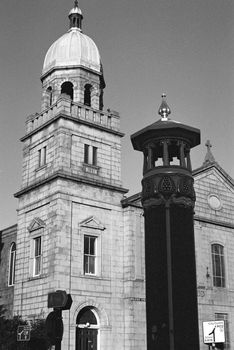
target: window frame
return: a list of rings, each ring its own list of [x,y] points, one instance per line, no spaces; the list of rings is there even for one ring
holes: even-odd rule
[[[47,146],[44,146],[38,150],[38,168],[40,168],[46,165],[47,163]]]
[[[87,234],[85,232],[84,236],[83,245],[83,271],[84,275],[95,276],[98,274],[98,266],[97,262],[98,254],[97,255],[98,247],[98,237],[95,235]],[[89,240],[89,252],[85,252],[85,243],[87,237]],[[90,249],[90,241],[93,240],[94,242],[93,250],[94,252],[95,253],[91,254]],[[90,260],[93,260],[93,269],[95,270],[92,272],[90,271],[91,269],[91,267],[90,267],[92,264],[89,263]],[[88,270],[88,271],[86,271],[86,257],[88,261]]]
[[[33,238],[33,277],[37,277],[41,275],[42,273],[42,237],[41,235],[37,235],[37,236]],[[39,238],[40,242],[39,249],[39,254],[36,255],[36,249],[37,251],[36,243]],[[38,265],[39,265],[39,271],[36,271],[36,269]],[[39,260],[39,264],[38,263]],[[37,272],[39,273],[36,273]]]
[[[87,165],[95,167],[99,166],[97,164],[98,151],[98,147],[90,145],[85,143],[84,146],[84,164]]]
[[[15,282],[15,270],[16,252],[16,243],[14,242],[12,242],[10,247],[9,262],[8,280],[8,286],[14,286]],[[14,247],[14,251],[13,249]]]
[[[224,247],[222,244],[218,243],[212,243],[211,245],[211,249],[212,269],[212,276],[213,286],[219,288],[225,288],[226,286],[226,280],[225,261]],[[218,252],[215,252],[216,248]],[[216,273],[220,272],[219,273],[219,274]]]

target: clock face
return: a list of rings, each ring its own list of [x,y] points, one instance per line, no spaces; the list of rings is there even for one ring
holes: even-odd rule
[[[210,196],[209,194],[207,201],[208,199],[208,203],[210,207],[214,210],[218,210],[221,209],[221,202],[218,196],[216,195],[211,194]]]

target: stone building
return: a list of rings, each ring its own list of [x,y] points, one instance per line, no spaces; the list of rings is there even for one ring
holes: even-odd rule
[[[70,27],[67,33],[54,42],[46,54],[41,78],[42,90],[41,112],[28,117],[26,121],[26,133],[22,138],[23,154],[22,186],[15,195],[19,201],[17,225],[1,231],[0,302],[8,307],[8,314],[19,314],[29,319],[46,317],[50,311],[47,306],[48,293],[58,290],[64,290],[72,295],[73,303],[70,311],[63,311],[64,329],[62,349],[102,350],[109,348],[115,350],[146,349],[144,270],[144,223],[140,194],[126,198],[127,191],[121,184],[121,139],[124,135],[120,129],[120,115],[115,111],[103,109],[103,97],[105,83],[99,51],[92,39],[82,32],[82,13],[76,0],[74,7],[69,13]],[[197,267],[199,323],[201,349],[207,349],[202,337],[202,322],[217,319],[224,319],[226,324],[226,349],[234,348],[233,330],[234,320],[234,253],[233,217],[234,197],[234,182],[214,160],[208,143],[204,164],[194,172],[197,199],[195,214],[195,235]]]
[[[13,298],[14,294],[15,272],[16,246],[17,232],[17,225],[15,225],[0,231],[0,305],[3,305],[6,312],[6,317],[11,317],[13,313]]]
[[[210,144],[208,140],[207,145],[208,150],[202,167],[194,171],[195,188],[197,199],[194,218],[195,222],[195,238],[197,265],[198,310],[199,310],[201,345],[202,343],[202,321],[219,320],[224,320],[226,340],[225,349],[234,349],[233,329],[234,325],[234,242],[234,219],[233,215],[234,205],[234,182],[215,160],[210,150]],[[207,345],[203,345],[200,349],[206,349]]]

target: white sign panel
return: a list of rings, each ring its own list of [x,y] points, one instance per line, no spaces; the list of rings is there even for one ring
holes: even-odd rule
[[[23,326],[18,326],[17,331],[17,341],[29,341],[30,339],[30,327],[25,325],[21,325]]]
[[[209,321],[207,322],[203,322],[203,330],[204,342],[205,344],[216,343],[224,343],[225,341],[224,321]]]

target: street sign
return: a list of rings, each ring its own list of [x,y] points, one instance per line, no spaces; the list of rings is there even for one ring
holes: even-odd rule
[[[203,322],[203,332],[204,342],[205,344],[218,343],[223,343],[225,342],[225,338],[224,321],[210,321],[206,322]]]
[[[30,328],[29,326],[21,325],[23,326],[18,326],[17,331],[17,341],[29,341],[30,339]]]
[[[71,295],[66,293],[67,292],[62,290],[58,290],[55,292],[48,293],[48,308],[51,308],[65,310],[69,310],[72,304],[72,300]]]

